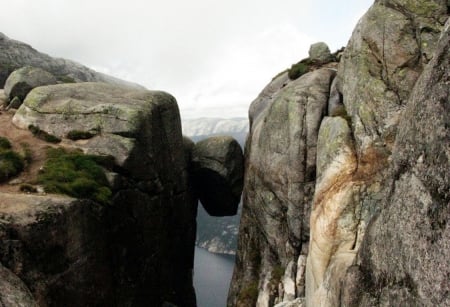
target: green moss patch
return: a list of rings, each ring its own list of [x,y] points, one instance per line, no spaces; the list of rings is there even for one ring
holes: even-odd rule
[[[239,294],[238,299],[240,303],[246,306],[255,306],[257,300],[258,294],[258,283],[255,281],[244,286],[241,290]]]
[[[47,159],[42,171],[38,174],[37,182],[43,185],[45,192],[52,193],[65,194],[77,198],[84,198],[93,200],[103,204],[107,204],[112,194],[104,170],[101,166],[107,163],[111,163],[111,158],[92,155],[86,155],[79,151],[67,151],[61,148],[49,148],[47,154]]]
[[[23,170],[25,165],[23,157],[19,154],[11,149],[11,145],[8,139],[4,138],[5,137],[0,137],[0,182],[5,181],[12,177],[16,176],[18,174]]]
[[[74,140],[89,139],[95,136],[97,134],[87,131],[77,130],[73,130],[69,132],[68,133],[66,137],[69,139]]]
[[[291,80],[295,80],[299,78],[301,76],[309,71],[309,67],[306,63],[302,62],[298,62],[300,63],[294,64],[292,65],[288,72],[288,75]]]
[[[71,77],[66,75],[62,75],[57,78],[58,80],[59,81],[63,83],[76,83],[76,80],[75,79]]]
[[[61,142],[61,139],[42,130],[38,127],[33,125],[30,125],[28,128],[32,133],[34,136],[40,139],[50,143],[57,143]]]
[[[0,150],[4,150],[11,149],[12,147],[10,142],[7,138],[3,137],[0,137]]]

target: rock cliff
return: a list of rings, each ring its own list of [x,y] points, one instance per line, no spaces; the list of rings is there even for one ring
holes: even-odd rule
[[[246,167],[243,208],[236,265],[228,302],[230,306],[316,306],[394,306],[405,304],[412,306],[448,306],[450,285],[448,281],[450,267],[443,257],[449,250],[448,226],[449,152],[448,108],[449,104],[449,4],[445,1],[416,1],[386,0],[375,2],[356,27],[339,63],[326,62],[340,60],[336,57],[317,63],[311,57],[294,65],[289,72],[276,76],[249,108],[250,135],[246,144]],[[312,51],[323,45],[315,44]]]
[[[6,194],[1,196],[2,236],[1,262],[24,281],[40,306],[111,305],[143,306],[150,302],[161,304],[165,301],[192,306],[196,305],[192,283],[193,252],[194,248],[196,201],[189,186],[187,169],[189,161],[185,159],[182,143],[181,126],[175,99],[166,93],[132,89],[101,83],[77,83],[39,87],[30,92],[12,120],[17,127],[26,129],[31,125],[62,140],[60,146],[69,149],[81,149],[84,153],[113,157],[114,161],[108,175],[113,195],[108,205],[65,198],[46,197],[38,195]],[[72,141],[67,137],[71,131],[94,132],[91,138]]]
[[[0,280],[0,301],[3,306],[173,306],[196,306],[195,294],[192,284],[193,264],[198,196],[207,194],[208,208],[217,215],[235,213],[242,188],[243,156],[236,141],[227,137],[216,137],[204,147],[195,145],[182,137],[180,116],[175,98],[169,94],[111,81],[105,82],[83,82],[58,84],[34,83],[25,91],[23,103],[8,111],[0,110],[0,174]],[[26,45],[2,38],[2,47],[13,55],[1,54],[5,59],[12,59],[11,65],[29,64],[30,58],[37,58],[35,63],[58,75],[52,69],[59,61],[38,53]],[[207,188],[222,190],[220,203],[197,183],[200,177],[202,181],[212,177]],[[94,73],[89,78],[102,78]],[[84,76],[85,68],[81,68],[80,76]]]

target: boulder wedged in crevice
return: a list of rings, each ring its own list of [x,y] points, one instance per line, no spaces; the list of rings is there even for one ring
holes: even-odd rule
[[[241,197],[243,187],[244,161],[242,150],[238,142],[231,137],[223,136],[217,136],[208,138],[197,143],[192,149],[192,159],[190,168],[191,176],[195,190],[200,201],[210,216],[230,216],[236,214]]]

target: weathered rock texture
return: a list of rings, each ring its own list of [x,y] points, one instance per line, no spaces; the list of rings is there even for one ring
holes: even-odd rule
[[[197,202],[194,198],[188,182],[188,158],[184,149],[178,108],[175,99],[167,93],[134,89],[101,83],[78,83],[54,85],[35,88],[27,97],[13,118],[15,124],[26,129],[31,124],[50,134],[63,138],[62,147],[80,148],[85,152],[115,157],[116,163],[110,176],[114,195],[109,205],[103,206],[90,202],[65,198],[5,194],[0,196],[0,247],[0,261],[26,284],[40,306],[160,306],[166,301],[181,306],[195,306],[195,296],[192,284],[192,275],[195,234],[195,218]],[[72,130],[95,131],[97,135],[87,140],[72,141],[64,138]]]
[[[384,195],[380,202],[380,213],[373,218],[360,249],[354,266],[348,271],[344,286],[343,304],[347,306],[364,306],[371,305],[394,306],[404,305],[415,306],[450,306],[450,268],[448,256],[450,252],[450,195],[449,191],[450,175],[450,86],[450,19],[438,43],[437,51],[415,85],[400,121],[392,155],[392,175],[386,183],[389,193]]]
[[[36,307],[37,305],[29,290],[21,280],[9,270],[0,264],[0,293],[3,293],[0,297],[0,306],[9,307]]]
[[[23,101],[28,93],[34,88],[40,86],[56,84],[57,82],[56,78],[52,74],[42,69],[28,66],[16,70],[12,73],[11,73],[6,81],[4,89],[5,93],[8,97],[11,100],[16,97],[22,101]]]
[[[79,201],[65,197],[20,195],[0,193],[0,210],[1,224],[0,239],[0,261],[23,281],[33,295],[39,306],[76,305],[86,305],[113,304],[113,300],[107,298],[109,293],[113,292],[113,282],[111,264],[111,254],[107,247],[106,233],[106,220],[102,218],[103,210],[99,205],[89,201]],[[26,304],[18,300],[22,304]]]
[[[323,68],[307,74],[294,81],[290,81],[286,73],[276,77],[252,104],[250,109],[251,135],[246,144],[246,170],[243,199],[244,203],[240,232],[236,265],[231,288],[229,305],[252,306],[257,302],[258,306],[271,306],[279,294],[277,288],[285,269],[291,262],[296,263],[299,256],[306,253],[309,231],[308,220],[311,200],[314,193],[317,136],[322,118],[326,112],[329,88],[335,73],[333,69]],[[260,289],[258,297],[252,295],[255,288]]]
[[[30,46],[21,42],[11,39],[2,33],[0,33],[0,88],[3,88],[6,80],[11,73],[15,70],[26,66],[30,66],[44,69],[52,74],[60,81],[64,83],[71,82],[102,82],[120,85],[142,88],[141,86],[118,79],[95,71],[75,62],[60,58],[53,58],[34,49]]]
[[[443,306],[449,305],[449,262],[444,258],[449,252],[449,161],[449,25],[448,21],[449,7],[447,1],[418,1],[386,0],[376,2],[358,24],[340,61],[336,78],[331,85],[332,74],[327,78],[327,82],[309,79],[323,73],[323,69],[311,72],[290,83],[284,75],[276,77],[250,107],[251,134],[247,142],[244,201],[236,266],[228,303],[233,306],[272,306],[279,302],[292,300],[291,281],[296,283],[295,297],[304,298],[293,306]],[[291,94],[296,85],[302,88],[298,99]],[[317,112],[310,111],[315,104]]]
[[[242,192],[243,184],[244,160],[242,150],[237,141],[231,137],[227,136],[217,136],[208,138],[197,143],[192,150],[192,159],[191,170],[194,187],[205,210],[212,216],[231,216],[236,215]]]

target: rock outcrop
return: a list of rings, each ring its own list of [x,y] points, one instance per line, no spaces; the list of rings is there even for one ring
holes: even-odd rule
[[[450,19],[437,42],[437,50],[416,83],[404,110],[399,124],[398,131],[392,154],[391,175],[386,184],[388,191],[380,201],[380,212],[371,220],[354,265],[348,270],[344,286],[343,304],[350,306],[382,305],[389,306],[407,305],[412,306],[450,306],[450,270],[448,258],[450,251],[450,227],[448,222],[450,218],[449,172],[450,166],[450,85]]]
[[[196,143],[192,151],[191,173],[195,190],[203,206],[210,216],[231,216],[236,215],[242,192],[243,184],[244,162],[242,150],[239,144],[234,138],[226,136],[211,137]]]
[[[327,44],[323,42],[319,42],[310,46],[309,53],[309,58],[313,61],[328,62],[332,59],[331,53]]]
[[[18,69],[11,73],[6,81],[4,88],[4,91],[8,98],[11,100],[16,97],[20,100],[23,101],[28,93],[33,89],[39,86],[42,86],[56,84],[57,82],[56,78],[48,72],[42,69],[28,66]]]
[[[40,306],[115,306],[145,306],[150,303],[160,307],[165,301],[181,306],[195,306],[195,296],[192,284],[192,275],[195,235],[195,219],[197,203],[188,181],[188,157],[184,149],[178,108],[174,97],[162,92],[141,90],[102,83],[76,83],[37,87],[29,93],[12,120],[16,125],[25,129],[32,125],[48,134],[62,138],[61,147],[73,149],[80,149],[86,153],[114,157],[114,164],[108,174],[113,194],[109,204],[103,205],[91,201],[60,197],[3,193],[0,198],[0,262],[25,283]],[[71,140],[66,137],[71,131],[92,132],[89,139]]]
[[[228,302],[230,306],[272,306],[276,304],[292,306],[449,306],[449,266],[445,256],[449,251],[449,228],[447,222],[449,211],[449,80],[449,7],[446,1],[415,1],[388,0],[376,2],[359,22],[340,60],[336,78],[330,73],[327,78],[317,79],[327,68],[320,68],[302,75],[293,82],[284,75],[277,76],[250,106],[251,131],[246,146],[246,168],[243,209],[236,266]]]
[[[253,103],[250,108],[250,119],[251,125],[250,136],[246,145],[246,168],[243,199],[244,203],[241,223],[236,266],[230,291],[229,304],[241,306],[268,306],[273,305],[278,294],[278,286],[285,269],[291,263],[296,263],[300,255],[306,256],[309,233],[309,221],[310,203],[314,194],[317,137],[322,118],[326,112],[329,88],[336,72],[332,69],[324,67],[292,81],[288,77],[286,72],[273,80]],[[258,297],[250,295],[255,293],[255,288],[260,290]]]

